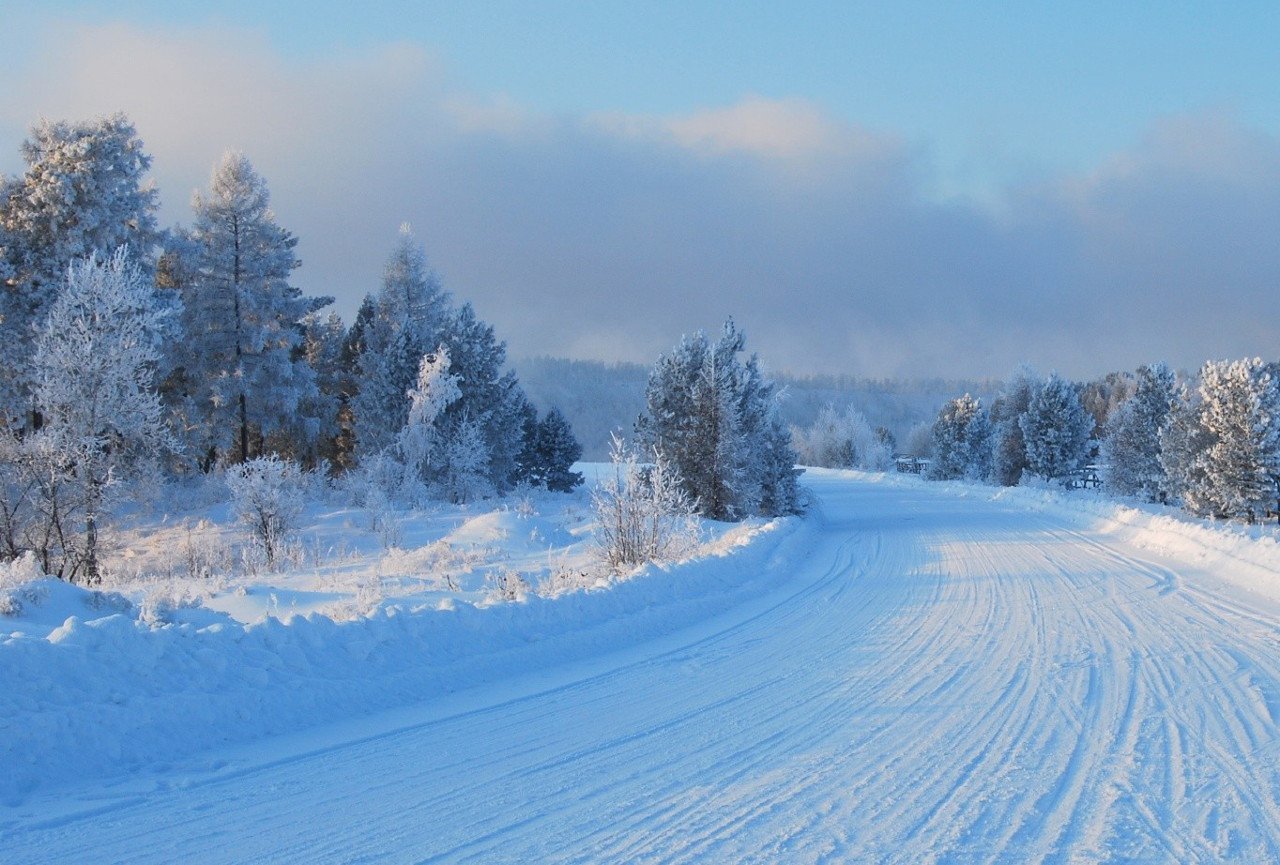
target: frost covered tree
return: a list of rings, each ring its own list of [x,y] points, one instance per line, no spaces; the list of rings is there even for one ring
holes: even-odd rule
[[[659,449],[676,469],[690,498],[696,501],[701,512],[715,519],[734,520],[755,514],[775,515],[795,512],[799,507],[794,454],[786,429],[778,413],[774,385],[763,378],[754,357],[744,362],[737,357],[744,349],[744,336],[728,321],[719,339],[712,342],[703,331],[684,338],[671,354],[660,357],[650,375],[646,396],[646,412],[636,426],[646,446]]]
[[[342,468],[350,449],[350,428],[344,412],[346,395],[350,386],[350,375],[342,357],[346,330],[337,313],[311,312],[301,322],[302,338],[301,353],[315,376],[316,389],[312,395],[301,400],[294,421],[283,430],[285,441],[273,442],[273,449],[293,454],[306,469],[314,469],[324,461]]]
[[[1034,395],[1042,384],[1040,378],[1031,368],[1024,365],[1016,369],[1009,378],[999,397],[993,401],[989,414],[992,430],[992,458],[991,479],[998,484],[1006,486],[1017,485],[1028,465],[1026,445],[1021,426],[1021,419],[1027,410]]]
[[[110,493],[136,468],[170,443],[153,380],[163,314],[157,307],[150,285],[122,246],[110,259],[102,260],[94,253],[69,265],[64,285],[38,332],[33,366],[35,399],[45,423],[35,435],[45,439],[49,452],[61,460],[67,483],[74,487],[74,498],[84,517],[83,560],[72,567],[91,583],[99,582],[98,543],[99,522]]]
[[[1218,516],[1243,516],[1252,521],[1277,505],[1277,480],[1280,476],[1280,386],[1273,367],[1255,358],[1249,360],[1209,362],[1201,370],[1199,419],[1207,444],[1198,459],[1202,484],[1188,488],[1184,497],[1193,509]]]
[[[21,149],[26,168],[21,176],[10,179],[0,178],[0,339],[6,350],[0,353],[0,409],[11,418],[25,413],[29,384],[23,362],[30,358],[34,333],[60,289],[71,262],[91,254],[109,255],[122,245],[129,245],[138,266],[149,271],[151,254],[162,237],[156,226],[158,193],[144,177],[152,164],[133,125],[122,113],[85,122],[70,123],[43,120],[36,124]]]
[[[791,433],[793,447],[801,464],[832,468],[858,468],[871,471],[879,471],[887,468],[892,458],[892,449],[888,443],[892,438],[885,429],[873,430],[863,414],[850,405],[842,412],[837,411],[833,403],[827,403],[820,411],[813,424],[807,427],[793,427]]]
[[[344,352],[357,366],[350,406],[354,422],[356,453],[361,463],[385,453],[408,422],[409,402],[405,395],[414,386],[422,356],[442,347],[447,354],[451,373],[456,377],[459,394],[432,424],[439,446],[431,485],[437,494],[458,502],[509,489],[521,479],[528,401],[512,372],[505,370],[506,348],[488,324],[479,319],[470,303],[456,308],[427,265],[425,255],[404,229],[386,268],[379,293],[366,298],[346,339]]]
[[[1102,459],[1106,467],[1106,484],[1109,489],[1123,495],[1137,495],[1154,502],[1163,498],[1166,478],[1161,461],[1160,433],[1165,426],[1174,399],[1175,375],[1164,363],[1157,363],[1138,367],[1132,396],[1110,410],[1103,429]]]
[[[1061,480],[1082,467],[1087,459],[1089,442],[1094,426],[1094,419],[1081,404],[1077,390],[1070,382],[1054,373],[1035,392],[1019,422],[1025,446],[1027,470],[1047,480]]]
[[[267,185],[241,153],[227,153],[213,171],[208,194],[197,194],[194,200],[195,220],[190,234],[195,246],[195,274],[183,291],[184,354],[182,360],[185,394],[199,423],[194,436],[200,449],[241,462],[262,450],[264,436],[276,431],[317,393],[315,376],[302,351],[304,317],[331,302],[331,298],[307,298],[287,280],[299,263],[294,251],[298,239],[278,224],[270,208]]]
[[[382,284],[377,294],[366,297],[345,342],[349,362],[356,366],[352,403],[357,451],[365,455],[376,453],[388,446],[406,422],[408,407],[404,395],[414,383],[421,357],[439,347],[452,317],[451,300],[428,265],[424,252],[405,226],[384,269]]]
[[[943,406],[933,426],[933,458],[929,472],[930,479],[941,480],[968,478],[973,479],[985,479],[990,473],[991,436],[989,420],[978,399],[966,393]]]
[[[524,422],[528,401],[514,373],[506,369],[506,345],[495,336],[492,326],[479,319],[469,303],[461,306],[449,319],[441,340],[448,350],[456,373],[460,376],[461,398],[446,412],[445,427],[473,426],[484,444],[485,478],[496,493],[508,490],[520,479],[519,457],[524,448]],[[460,433],[450,437],[461,439]]]
[[[1164,499],[1171,502],[1181,502],[1188,510],[1197,511],[1201,501],[1198,492],[1206,487],[1202,456],[1212,442],[1201,421],[1202,404],[1199,393],[1183,384],[1177,388],[1164,423],[1159,431],[1160,450],[1158,457],[1163,475],[1161,493]]]
[[[407,392],[409,406],[406,422],[397,435],[395,446],[396,456],[406,472],[406,488],[426,489],[443,471],[447,443],[442,437],[439,423],[445,412],[461,395],[458,385],[459,377],[450,373],[450,361],[447,350],[442,346],[433,353],[423,356],[420,360],[416,385]]]

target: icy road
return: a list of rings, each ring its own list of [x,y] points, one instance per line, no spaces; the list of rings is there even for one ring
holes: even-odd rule
[[[73,792],[94,809],[8,825],[0,844],[5,862],[480,862],[1160,862],[1280,862],[1280,607],[1228,587],[1190,562],[1158,561],[1049,514],[912,485],[876,484],[823,474],[809,481],[820,502],[816,540],[766,597],[747,598],[731,614],[592,664],[572,666],[468,696],[342,732],[263,745],[270,758],[237,772],[175,775],[171,783]]]

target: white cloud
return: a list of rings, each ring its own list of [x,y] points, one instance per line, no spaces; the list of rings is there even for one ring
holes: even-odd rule
[[[933,202],[922,189],[923,156],[896,136],[837,120],[807,101],[757,97],[676,117],[611,114],[572,119],[542,115],[501,96],[467,94],[451,87],[429,51],[406,44],[308,59],[283,58],[260,33],[226,28],[157,29],[115,25],[56,29],[0,96],[0,131],[20,130],[37,116],[81,117],[121,110],[130,114],[153,155],[168,221],[186,220],[189,195],[228,146],[244,150],[269,182],[280,221],[301,237],[299,284],[310,293],[336,295],[347,314],[376,283],[400,222],[411,221],[450,288],[474,302],[518,354],[544,352],[648,360],[693,327],[714,327],[732,313],[773,368],[870,374],[1001,374],[1022,359],[1081,376],[1158,358],[1194,365],[1205,357],[1275,352],[1280,318],[1270,301],[1280,260],[1274,238],[1280,219],[1280,143],[1222,114],[1167,119],[1139,144],[1088,174],[1002,195],[1001,218],[976,205]],[[0,160],[16,168],[17,132]]]

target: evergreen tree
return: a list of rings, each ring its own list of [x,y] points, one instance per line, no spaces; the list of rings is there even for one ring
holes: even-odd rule
[[[984,478],[988,475],[991,447],[988,421],[979,400],[966,394],[945,404],[933,426],[933,460],[930,466],[929,477],[936,480],[968,478]]]
[[[14,418],[26,413],[30,389],[25,361],[31,357],[33,335],[64,281],[69,264],[96,251],[107,256],[123,245],[132,250],[136,265],[149,275],[152,252],[162,237],[156,226],[158,194],[144,178],[151,164],[133,125],[122,113],[79,123],[39,121],[21,147],[26,170],[19,178],[0,178],[0,339],[6,350],[0,353],[0,414]]]
[[[1094,425],[1093,417],[1085,410],[1073,385],[1054,373],[1036,391],[1019,422],[1025,444],[1027,468],[1030,472],[1048,480],[1062,480],[1082,467],[1087,459],[1089,441]]]
[[[371,338],[365,349],[359,356],[357,371],[358,391],[351,400],[357,453],[362,460],[388,448],[408,420],[409,403],[406,395],[415,382],[419,365],[423,356],[433,349],[414,328],[403,327],[384,333],[380,331],[365,331]]]
[[[446,413],[444,424],[450,431],[447,437],[460,439],[470,435],[463,427],[475,427],[484,446],[486,479],[494,491],[502,492],[510,488],[520,476],[519,458],[524,446],[524,423],[526,398],[513,372],[503,370],[506,359],[506,345],[497,339],[491,326],[479,319],[469,303],[459,308],[450,318],[442,337],[460,380],[461,397]]]
[[[285,440],[278,442],[274,449],[283,453],[292,452],[305,470],[315,468],[323,460],[335,465],[342,465],[349,444],[344,445],[344,423],[343,408],[346,397],[345,390],[350,377],[342,357],[346,331],[340,317],[335,313],[311,312],[301,322],[302,337],[301,354],[315,376],[316,389],[312,395],[300,401],[295,419],[285,430]]]
[[[1017,485],[1028,465],[1026,447],[1021,425],[1021,420],[1040,384],[1039,376],[1029,367],[1020,366],[1010,377],[1000,396],[993,402],[990,412],[992,450],[991,463],[991,478],[995,483],[1005,486]]]
[[[1158,457],[1164,476],[1160,491],[1166,501],[1182,503],[1188,510],[1201,513],[1204,500],[1199,493],[1206,488],[1204,466],[1201,457],[1212,442],[1201,421],[1202,404],[1199,393],[1191,391],[1183,384],[1176,391],[1164,423],[1159,432],[1160,451]]]
[[[278,225],[269,204],[267,185],[243,155],[229,152],[214,170],[208,195],[197,194],[193,203],[196,218],[190,236],[197,248],[195,277],[184,292],[185,357],[183,362],[186,397],[200,414],[198,429],[201,447],[241,462],[263,449],[263,437],[276,430],[306,401],[317,397],[315,377],[302,352],[303,332],[300,324],[307,315],[331,302],[331,298],[307,298],[287,280],[299,263],[293,251],[298,239]]]
[[[636,426],[648,446],[658,448],[675,468],[689,497],[696,500],[700,511],[711,518],[735,520],[754,514],[775,515],[795,512],[799,506],[794,455],[786,428],[778,415],[773,384],[762,377],[754,356],[745,363],[736,357],[745,349],[743,335],[728,321],[719,340],[712,342],[702,331],[683,339],[672,355],[660,357],[651,373],[646,395],[647,411]]]
[[[1270,366],[1256,358],[1232,362],[1208,362],[1202,369],[1200,386],[1201,402],[1200,421],[1209,443],[1199,456],[1204,483],[1201,488],[1188,490],[1188,500],[1196,509],[1222,516],[1245,516],[1251,521],[1276,506],[1277,498],[1277,479],[1280,475],[1280,387]]]
[[[357,452],[365,456],[383,451],[407,421],[408,404],[405,395],[415,382],[421,357],[442,345],[452,317],[449,297],[429,267],[423,249],[413,239],[406,226],[402,227],[399,239],[384,269],[382,284],[376,295],[366,296],[345,342],[344,353],[356,369],[350,402],[353,414]],[[457,354],[451,351],[455,368],[458,364]]]
[[[1133,395],[1110,411],[1105,424],[1102,446],[1102,458],[1107,467],[1106,481],[1108,488],[1123,495],[1138,495],[1150,501],[1158,501],[1163,497],[1166,479],[1161,460],[1160,434],[1166,423],[1174,398],[1175,376],[1164,363],[1138,367]]]
[[[537,425],[534,437],[532,482],[551,491],[569,492],[583,482],[583,474],[572,471],[572,465],[582,457],[582,449],[568,422],[557,408],[552,407]]]

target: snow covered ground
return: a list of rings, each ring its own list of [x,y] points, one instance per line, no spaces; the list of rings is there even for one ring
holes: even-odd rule
[[[152,625],[122,611],[0,641],[0,737],[3,750],[0,862],[360,862],[1276,861],[1280,856],[1280,558],[1269,530],[1212,527],[1159,511],[1034,490],[1003,490],[814,470],[805,479],[818,501],[812,518],[750,527],[719,542],[716,554],[594,591],[485,606],[385,601],[374,616]]]

